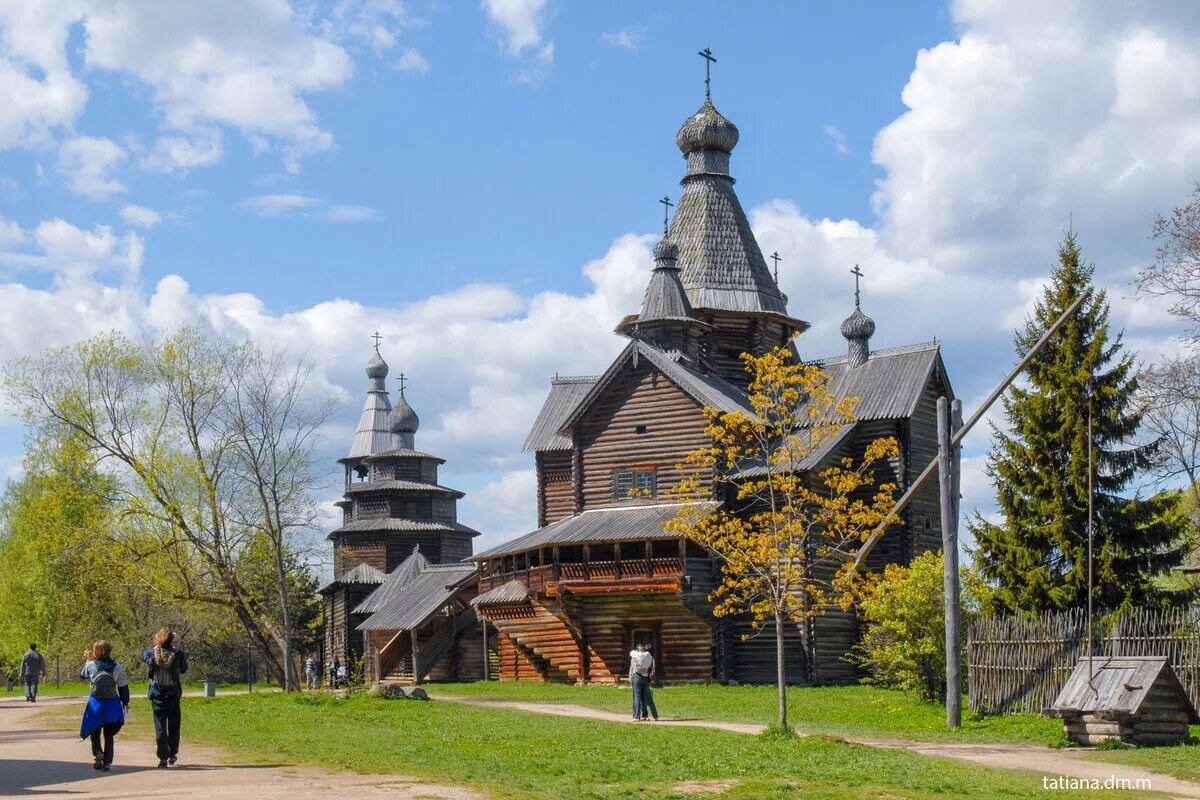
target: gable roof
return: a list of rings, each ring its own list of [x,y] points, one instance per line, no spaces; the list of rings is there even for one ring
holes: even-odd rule
[[[384,606],[392,599],[425,568],[429,566],[429,562],[420,552],[418,547],[414,547],[413,552],[394,570],[386,575],[379,588],[366,597],[351,613],[374,613]]]
[[[717,374],[702,372],[686,364],[678,352],[666,352],[646,342],[633,339],[564,420],[561,430],[565,430],[576,423],[620,373],[623,368],[637,356],[646,358],[666,377],[702,407],[711,407],[727,413],[740,412],[753,415],[753,410],[744,391]]]
[[[337,576],[331,581],[320,589],[317,593],[324,593],[328,590],[341,585],[380,585],[386,577],[384,573],[366,563],[361,563]]]
[[[365,621],[358,626],[358,630],[411,630],[419,627],[448,604],[461,587],[477,577],[476,565],[470,562],[454,564],[425,564]]]
[[[595,377],[557,377],[552,379],[550,391],[522,447],[522,452],[535,452],[569,450],[572,448],[572,438],[561,433],[563,424],[599,379]]]
[[[816,361],[831,379],[831,390],[836,397],[859,397],[860,401],[854,412],[854,417],[859,420],[898,419],[910,417],[914,414],[922,393],[930,378],[936,373],[944,383],[951,399],[953,392],[940,357],[940,347],[936,342],[913,345],[871,352],[867,361],[855,368],[850,365],[846,356]]]
[[[663,526],[687,505],[692,505],[704,515],[710,514],[722,505],[715,500],[691,504],[679,503],[614,507],[594,509],[563,519],[473,556],[475,560],[497,557],[553,545],[656,539],[679,539],[679,533],[665,531]]]
[[[1165,685],[1174,688],[1178,696],[1180,708],[1187,713],[1192,724],[1200,724],[1200,716],[1165,657],[1144,656],[1140,657],[1095,657],[1090,673],[1087,657],[1080,658],[1069,678],[1048,712],[1053,716],[1070,716],[1090,714],[1119,719],[1139,713],[1153,687]]]
[[[519,580],[513,579],[477,596],[470,601],[470,605],[475,607],[493,605],[509,604],[522,602],[528,599],[529,593],[528,587]]]

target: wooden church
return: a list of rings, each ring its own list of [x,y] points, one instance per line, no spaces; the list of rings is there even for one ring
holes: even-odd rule
[[[708,599],[722,567],[703,549],[663,529],[679,508],[671,491],[682,479],[676,465],[706,441],[703,408],[749,411],[741,353],[761,354],[805,331],[810,325],[790,313],[735,194],[729,167],[739,130],[716,110],[706,92],[704,103],[680,127],[675,140],[687,164],[676,214],[654,252],[655,263],[640,311],[621,322],[616,332],[630,341],[600,377],[556,378],[524,446],[535,456],[539,529],[474,556],[481,573],[472,607],[498,634],[499,677],[510,680],[616,682],[626,674],[630,647],[639,642],[653,645],[660,680],[766,682],[774,680],[773,636],[745,638],[748,621],[715,617]],[[855,308],[842,325],[846,354],[821,361],[839,395],[860,397],[856,421],[799,468],[816,473],[835,460],[860,453],[879,436],[896,436],[902,451],[881,477],[905,488],[936,453],[936,397],[953,395],[936,343],[872,350],[875,323],[860,309],[856,289]],[[855,616],[835,610],[787,633],[788,680],[811,683],[855,682],[856,669],[843,658],[860,636]],[[937,486],[930,484],[873,552],[867,567],[876,569],[940,547]],[[705,501],[712,510],[727,500],[716,496]]]
[[[338,460],[344,467],[344,498],[336,504],[342,509],[342,524],[327,536],[333,545],[335,579],[320,590],[324,601],[324,647],[327,664],[336,659],[370,682],[415,683],[430,679],[473,680],[483,677],[484,637],[469,602],[476,592],[477,569],[470,559],[477,531],[457,522],[457,502],[464,493],[438,484],[438,471],[443,459],[414,449],[420,419],[404,397],[403,375],[400,394],[393,408],[385,384],[389,368],[376,349],[366,368],[369,389],[349,456]]]

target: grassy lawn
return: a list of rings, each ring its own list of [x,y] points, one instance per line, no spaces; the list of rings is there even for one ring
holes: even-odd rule
[[[1197,743],[1173,746],[1148,747],[1089,753],[1086,757],[1093,760],[1129,765],[1167,774],[1186,780],[1200,782],[1200,726],[1191,726],[1192,740]]]
[[[57,697],[85,697],[90,689],[89,684],[81,680],[64,680],[58,687],[51,682],[44,682],[39,686],[38,699],[49,699]],[[145,697],[148,685],[146,681],[130,682],[131,697]],[[218,693],[246,692],[246,683],[240,684],[219,684]],[[25,694],[23,684],[17,683],[12,692],[5,692],[0,684],[0,698],[10,698],[21,697]],[[202,690],[202,682],[184,682],[184,689],[189,692]],[[262,690],[278,691],[277,687],[264,687],[256,682],[255,691]]]
[[[880,750],[817,737],[781,741],[704,729],[637,727],[435,702],[387,701],[358,696],[346,701],[318,695],[290,696],[268,694],[185,699],[183,738],[222,746],[245,761],[305,763],[370,772],[407,774],[482,787],[500,798],[661,798],[685,796],[674,788],[683,781],[733,781],[722,798],[994,798],[1045,797],[1041,779],[1037,775],[994,770],[892,750]],[[1108,798],[1130,796],[1104,791]]]
[[[847,737],[939,742],[991,742],[1065,746],[1061,722],[1028,715],[973,718],[968,712],[960,731],[947,731],[943,706],[920,703],[896,691],[863,686],[836,687],[794,687],[789,690],[789,718],[793,726],[804,732]],[[717,720],[766,724],[774,720],[777,703],[774,686],[725,686],[713,685],[671,686],[653,690],[658,711],[666,718]],[[427,688],[435,698],[438,694],[504,700],[572,704],[628,714],[631,700],[628,687],[584,686],[507,682],[485,682],[468,684],[434,685]]]

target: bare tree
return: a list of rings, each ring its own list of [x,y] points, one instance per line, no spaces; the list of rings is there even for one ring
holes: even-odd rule
[[[312,520],[312,447],[317,428],[328,416],[326,405],[304,403],[307,367],[290,365],[278,354],[263,355],[252,343],[236,344],[212,339],[205,330],[186,328],[160,342],[140,345],[115,332],[15,363],[5,370],[5,385],[29,424],[51,435],[60,427],[78,432],[121,483],[120,513],[130,535],[122,539],[132,562],[146,565],[141,578],[170,601],[229,608],[262,653],[268,671],[285,686],[295,686],[287,576],[279,568],[293,562],[298,530]],[[273,556],[278,608],[255,583],[264,540]]]
[[[1142,424],[1160,440],[1153,474],[1163,483],[1186,482],[1193,509],[1192,518],[1193,530],[1200,530],[1200,409],[1200,357],[1190,354],[1165,359],[1146,370],[1140,380],[1145,413]]]
[[[1141,271],[1136,282],[1137,289],[1142,295],[1167,297],[1171,302],[1170,312],[1190,322],[1192,339],[1200,337],[1200,181],[1196,181],[1187,203],[1174,209],[1169,215],[1159,215],[1154,222],[1151,239],[1157,242],[1155,262]]]

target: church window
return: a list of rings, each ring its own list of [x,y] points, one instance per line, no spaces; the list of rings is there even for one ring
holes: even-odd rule
[[[613,475],[613,493],[614,499],[627,499],[633,497],[654,497],[656,490],[656,471],[652,469],[617,470]]]
[[[646,435],[649,433],[648,426],[644,425],[639,425],[635,427],[635,434],[640,435]]]

